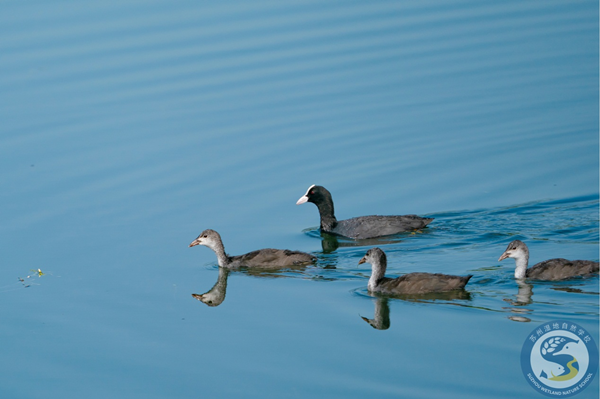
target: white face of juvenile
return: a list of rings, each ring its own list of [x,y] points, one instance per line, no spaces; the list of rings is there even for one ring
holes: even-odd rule
[[[501,261],[507,258],[521,258],[526,255],[525,254],[525,250],[521,242],[516,240],[510,243],[505,251],[500,257],[498,261]]]
[[[385,259],[385,254],[378,248],[373,248],[367,251],[367,252],[359,262],[359,264],[368,263],[379,266]]]
[[[368,253],[363,256],[363,258],[359,261],[359,265],[360,264],[366,263],[373,264],[373,258],[371,254],[369,253]]]
[[[214,248],[219,239],[215,232],[211,230],[204,230],[191,244],[190,242],[189,248],[197,245],[201,245],[206,246],[212,249]]]

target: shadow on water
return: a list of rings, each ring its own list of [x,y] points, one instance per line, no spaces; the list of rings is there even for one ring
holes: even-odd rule
[[[562,291],[566,292],[583,294],[594,295],[599,295],[599,292],[595,291],[584,291],[578,288],[566,287],[554,287],[551,289],[558,291]]]
[[[524,307],[536,303],[532,298],[534,295],[534,284],[520,279],[513,279],[519,289],[513,298],[504,298],[503,300],[514,307],[503,307],[503,309],[515,314],[508,316],[508,319],[519,322],[529,322],[532,320],[524,315],[528,314],[533,315],[534,309]],[[545,288],[556,291],[576,294],[593,295],[597,296],[600,293],[592,291],[585,291],[579,288],[575,288],[572,286],[583,283],[576,281],[584,279],[571,279],[569,280],[554,282],[536,282],[540,290]],[[545,303],[554,306],[562,305],[559,303]],[[538,303],[545,304],[541,299]],[[592,275],[586,278],[593,279]]]
[[[219,306],[225,299],[227,286],[227,282],[230,270],[219,266],[219,270],[217,282],[214,285],[210,290],[203,294],[192,294],[193,297],[207,305],[213,307]]]
[[[414,295],[396,295],[392,296],[375,294],[368,294],[355,290],[356,294],[369,297],[374,299],[375,306],[374,311],[374,317],[370,319],[361,315],[360,318],[366,322],[374,328],[380,330],[385,330],[391,327],[389,300],[397,299],[411,302],[428,303],[432,303],[438,301],[443,301],[447,304],[452,304],[452,301],[459,300],[463,300],[467,301],[471,300],[471,294],[467,291],[463,289],[444,292],[430,293]]]
[[[376,298],[375,301],[374,317],[371,319],[361,316],[360,317],[366,322],[374,328],[380,330],[387,330],[390,326],[390,317],[389,298]]]
[[[512,286],[517,285],[517,292],[513,296],[502,298],[503,301],[511,305],[511,307],[502,307],[500,311],[513,313],[507,318],[513,321],[522,322],[532,322],[531,318],[525,316],[533,316],[536,311],[535,307],[549,307],[554,313],[569,312],[575,312],[575,309],[570,309],[568,304],[577,305],[585,305],[585,301],[580,300],[579,294],[598,296],[598,292],[575,288],[574,285],[588,285],[597,286],[597,277],[593,276],[589,276],[585,278],[577,278],[560,281],[538,281],[532,280],[510,279],[505,281],[503,285]],[[548,294],[553,291],[563,292],[574,296],[561,298]],[[539,299],[535,300],[534,290],[534,286],[536,291],[540,292]]]
[[[533,285],[521,280],[515,280],[518,286],[518,290],[515,299],[509,298],[504,298],[504,301],[510,303],[514,308],[502,308],[514,314],[507,317],[511,320],[518,322],[529,322],[532,320],[525,316],[534,310],[523,307],[532,303]]]
[[[427,227],[421,230],[416,230],[411,232],[401,233],[395,235],[380,237],[365,239],[353,239],[320,231],[319,227],[314,227],[303,230],[302,232],[310,237],[319,238],[321,241],[322,249],[324,254],[328,254],[334,252],[340,248],[356,247],[375,246],[379,246],[402,243],[402,241],[411,237],[427,233],[429,231]]]
[[[191,294],[194,298],[212,307],[219,306],[225,299],[229,274],[232,273],[239,273],[254,277],[265,278],[301,278],[317,280],[325,280],[330,279],[323,274],[331,269],[335,269],[335,266],[326,266],[320,267],[311,264],[307,265],[289,266],[282,268],[259,268],[261,269],[244,267],[232,269],[218,267],[218,276],[217,281],[210,290],[202,294]]]

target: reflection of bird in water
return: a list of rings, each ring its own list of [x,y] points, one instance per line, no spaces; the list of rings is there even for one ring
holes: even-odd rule
[[[329,254],[335,251],[339,248],[372,246],[380,246],[392,244],[397,244],[402,241],[399,236],[392,236],[378,237],[367,239],[356,240],[317,230],[313,236],[320,236],[323,253]],[[419,230],[412,233],[411,234],[423,233],[424,232]]]
[[[304,252],[275,249],[261,249],[243,255],[235,256],[230,256],[226,254],[223,243],[219,234],[215,230],[206,229],[188,246],[204,245],[212,249],[215,253],[220,267],[234,268],[241,267],[272,268],[292,266],[307,264],[312,263],[316,260],[315,256]]]
[[[201,301],[209,306],[219,306],[225,299],[229,273],[231,273],[232,269],[221,267],[219,267],[218,279],[214,286],[210,290],[203,294],[192,294],[193,297]],[[279,273],[283,271],[288,272],[294,271],[292,272],[300,271],[306,268],[306,265],[300,265],[298,266],[291,266],[284,269],[252,268],[246,268],[234,269],[246,275],[264,278],[273,278],[286,277],[286,275]]]
[[[321,186],[313,185],[308,188],[306,193],[295,203],[298,205],[308,202],[314,203],[318,208],[320,216],[320,223],[321,231],[355,239],[363,239],[391,235],[399,233],[423,228],[433,220],[432,218],[423,218],[415,215],[393,216],[364,216],[338,221],[335,216],[332,197],[329,191]]]
[[[380,330],[387,330],[390,326],[390,310],[387,298],[376,298],[375,301],[374,318],[370,319],[361,316],[362,319],[374,328]]]
[[[515,295],[515,300],[510,299],[505,297],[504,301],[508,302],[515,306],[522,306],[527,305],[532,303],[531,298],[533,294],[533,286],[525,281],[523,280],[516,280],[518,287],[518,291]]]
[[[518,291],[516,295],[516,300],[515,305],[523,306],[532,303],[531,298],[533,294],[533,286],[521,280],[517,280],[518,287]]]
[[[427,302],[431,303],[438,300],[443,301],[466,300],[470,300],[471,298],[470,293],[461,288],[457,290],[438,292],[431,292],[419,294],[396,294],[392,296],[379,296],[382,294],[377,294],[373,297],[375,302],[374,314],[374,318],[371,319],[361,316],[362,319],[374,328],[380,330],[385,330],[389,328],[391,324],[390,313],[389,300],[391,297],[411,302]]]
[[[214,286],[207,292],[203,294],[192,294],[193,297],[201,301],[207,305],[213,307],[220,305],[224,300],[226,295],[227,283],[228,276],[230,271],[227,268],[219,267],[219,272],[218,279]]]
[[[512,316],[508,316],[507,318],[513,321],[520,322],[531,322],[531,319],[528,318],[523,316],[519,316],[511,315]]]
[[[521,322],[530,322],[531,319],[521,315],[531,312],[531,310],[526,308],[521,307],[532,303],[531,298],[533,294],[533,289],[532,285],[523,280],[516,280],[518,287],[518,291],[516,295],[515,294],[516,299],[514,300],[507,298],[504,299],[504,301],[509,302],[511,305],[520,307],[522,308],[513,308],[509,310],[512,312],[518,315],[514,315],[508,316],[509,319],[514,321]]]
[[[557,258],[544,261],[537,264],[528,269],[529,251],[527,245],[519,240],[513,240],[497,261],[501,261],[507,258],[514,258],[516,263],[515,278],[520,279],[527,278],[541,280],[561,280],[576,277],[585,276],[599,271],[599,263],[586,260],[575,260],[571,261],[563,258]]]
[[[387,266],[387,259],[385,254],[380,248],[371,248],[359,262],[361,264],[366,262],[372,264],[372,274],[368,283],[368,291],[390,295],[415,294],[423,294],[427,293],[449,291],[463,289],[473,275],[463,276],[458,276],[435,273],[410,273],[397,278],[391,278],[385,277],[385,273]]]

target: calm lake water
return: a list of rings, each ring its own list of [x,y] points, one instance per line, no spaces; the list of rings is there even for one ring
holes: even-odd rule
[[[530,245],[532,263],[555,257],[599,260],[598,1],[406,2],[180,2],[124,0],[95,3],[58,1],[4,2],[0,5],[0,229],[3,266],[0,270],[1,320],[0,398],[108,398],[273,397],[542,398],[527,384],[520,367],[520,351],[529,333],[542,323],[561,318],[584,326],[599,344],[598,277],[551,283],[516,284],[513,260],[496,261],[511,240],[518,238]],[[366,242],[321,240],[315,206],[294,204],[311,184],[322,184],[333,193],[338,219],[371,214],[417,214],[435,217],[429,229]],[[388,255],[390,276],[419,271],[474,275],[462,296],[380,299],[366,293],[370,265],[357,263],[369,247],[380,246]],[[319,258],[315,266],[262,274],[246,270],[220,273],[212,250],[187,245],[206,227],[219,231],[231,255],[269,247],[311,251]],[[190,295],[210,291],[221,304],[208,307]],[[599,397],[598,376],[578,398]]]

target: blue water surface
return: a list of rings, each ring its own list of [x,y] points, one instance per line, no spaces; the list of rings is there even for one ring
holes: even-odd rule
[[[1,322],[0,398],[346,397],[473,398],[542,397],[528,385],[520,369],[521,347],[534,327],[555,319],[571,320],[598,337],[598,277],[557,282],[516,282],[513,259],[497,262],[510,240],[521,239],[529,245],[532,263],[555,257],[599,260],[598,1],[563,1],[245,2],[127,1],[94,3],[63,1],[3,2],[0,6],[0,232],[3,265],[0,269]],[[312,204],[294,205],[312,183],[331,190],[339,219],[372,214],[417,214],[436,218],[425,230],[364,242],[321,237],[317,210]],[[387,251],[390,277],[418,271],[473,275],[465,294],[415,298],[376,298],[366,291],[370,265],[357,263],[373,245]],[[319,258],[314,266],[264,273],[247,270],[220,273],[212,250],[187,245],[206,227],[219,231],[231,255],[267,247],[307,250]],[[599,397],[597,376],[579,398]],[[191,295],[212,292],[219,301],[208,306]]]

